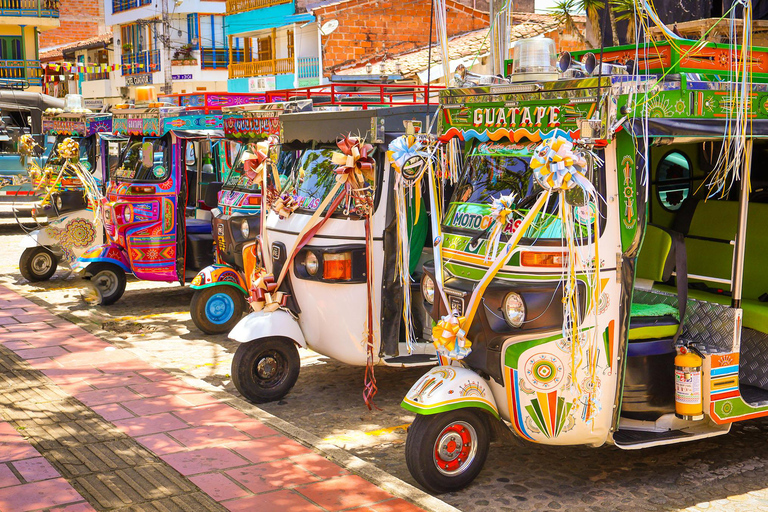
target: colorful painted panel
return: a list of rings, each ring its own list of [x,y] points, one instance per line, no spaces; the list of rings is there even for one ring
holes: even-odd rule
[[[252,112],[233,114],[229,114],[224,117],[224,126],[225,134],[238,138],[248,138],[252,139],[265,138],[271,135],[280,136],[280,130],[279,117],[275,111],[266,111],[262,112]]]
[[[173,130],[200,130],[223,129],[222,115],[190,115],[163,119],[163,133]]]

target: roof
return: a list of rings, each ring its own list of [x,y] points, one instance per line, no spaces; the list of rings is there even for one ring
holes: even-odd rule
[[[40,61],[47,62],[63,59],[63,53],[71,53],[78,50],[104,47],[112,42],[113,35],[111,31],[80,41],[75,42],[60,46],[55,48],[40,52]]]
[[[428,65],[429,46],[394,55],[372,55],[366,60],[356,63],[351,67],[335,71],[336,74],[347,75],[364,74],[365,65],[369,63],[375,65],[374,73],[378,74],[399,74],[407,78],[427,69]],[[490,52],[489,27],[452,37],[448,43],[450,61],[474,56],[481,57],[487,56]],[[530,13],[520,13],[513,16],[518,23],[512,26],[510,34],[512,41],[533,37],[556,30],[561,24],[554,16]],[[432,66],[441,62],[440,47],[435,43],[432,47]],[[574,20],[578,23],[587,21],[585,16],[574,16]],[[379,66],[384,61],[384,71],[381,73]]]

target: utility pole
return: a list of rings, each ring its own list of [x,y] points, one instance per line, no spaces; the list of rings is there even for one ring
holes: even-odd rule
[[[161,11],[163,31],[161,39],[163,44],[165,57],[163,62],[162,62],[164,74],[164,84],[162,89],[165,94],[172,94],[172,88],[171,43],[171,32],[170,19],[168,9],[168,0],[160,0],[161,4]]]

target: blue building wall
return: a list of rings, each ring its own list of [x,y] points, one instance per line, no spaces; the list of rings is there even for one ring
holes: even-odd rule
[[[250,92],[248,84],[249,82],[249,78],[236,78],[227,80],[227,92],[247,93]],[[275,79],[276,89],[289,89],[294,87],[294,73],[286,74],[275,75]]]
[[[262,8],[226,16],[224,22],[226,35],[235,35],[246,32],[251,32],[257,30],[280,27],[287,24],[285,19],[295,14],[295,5],[293,2]]]

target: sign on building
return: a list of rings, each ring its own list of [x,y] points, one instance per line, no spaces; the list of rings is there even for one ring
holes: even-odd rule
[[[271,91],[276,89],[276,81],[274,76],[268,76],[264,77],[250,77],[248,82],[249,86],[249,92],[253,93],[256,92],[260,92]]]
[[[127,86],[135,86],[153,84],[152,75],[150,72],[150,74],[132,75],[125,77],[125,81]]]
[[[191,80],[193,79],[193,75],[191,74],[172,74],[172,79],[175,80]]]

